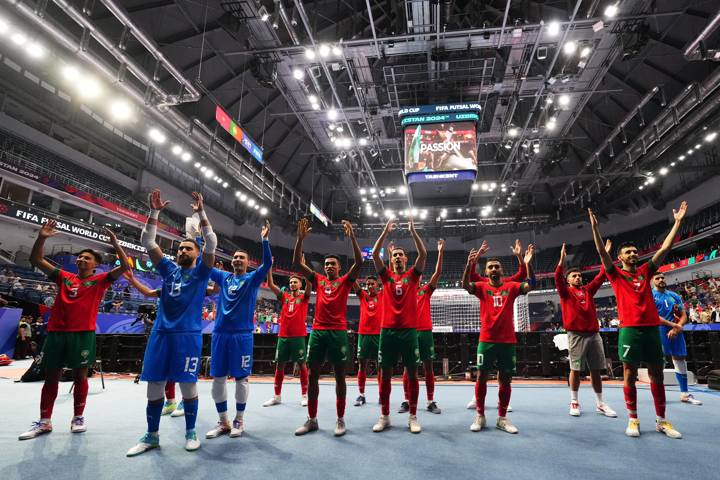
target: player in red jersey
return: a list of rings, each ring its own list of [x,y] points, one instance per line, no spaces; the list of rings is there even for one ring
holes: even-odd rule
[[[373,427],[373,431],[381,432],[390,426],[389,414],[392,372],[399,358],[407,371],[409,387],[409,412],[408,427],[412,433],[420,433],[421,429],[416,415],[419,386],[417,376],[417,365],[419,361],[419,350],[416,326],[417,320],[417,295],[418,283],[425,265],[427,254],[425,247],[415,228],[412,218],[408,221],[408,229],[413,239],[418,254],[413,268],[407,271],[407,262],[408,258],[404,249],[395,246],[391,252],[391,273],[380,258],[380,251],[388,235],[398,227],[391,217],[373,248],[373,261],[383,285],[383,313],[378,356],[382,376],[380,385],[381,415],[378,421]]]
[[[295,435],[302,435],[318,430],[317,411],[318,405],[320,369],[325,361],[329,360],[333,365],[336,383],[336,405],[337,419],[334,433],[336,437],[346,434],[344,415],[346,400],[345,363],[347,359],[348,342],[346,313],[348,296],[356,280],[363,261],[361,251],[356,239],[351,223],[345,220],[342,221],[344,233],[351,241],[354,257],[354,263],[345,275],[340,276],[340,259],[335,255],[327,255],[324,260],[325,275],[317,274],[302,261],[303,242],[311,230],[308,219],[302,218],[298,224],[296,245],[294,251],[294,264],[312,285],[316,292],[316,304],[315,315],[307,351],[307,362],[309,366],[308,407],[308,418],[304,425],[295,430]]]
[[[371,359],[377,362],[381,324],[382,306],[382,290],[378,290],[378,281],[376,276],[367,276],[365,283],[365,290],[361,289],[357,285],[355,290],[360,303],[360,319],[358,329],[358,382],[359,394],[354,405],[361,406],[366,403],[365,390],[367,366]],[[378,386],[381,380],[378,379]]]
[[[687,209],[687,203],[683,201],[677,211],[673,209],[674,224],[661,246],[649,261],[640,264],[637,246],[630,242],[622,243],[618,249],[618,258],[622,264],[621,269],[615,266],[610,255],[604,248],[597,220],[591,209],[588,209],[593,238],[597,250],[616,297],[620,324],[618,340],[618,353],[624,369],[624,393],[629,419],[626,435],[637,438],[640,434],[636,408],[637,396],[636,381],[639,362],[646,362],[651,383],[651,390],[656,410],[656,431],[663,433],[671,438],[681,438],[682,436],[665,417],[666,408],[663,370],[665,361],[660,338],[659,326],[661,322],[651,289],[651,279],[670,251]]]
[[[477,355],[477,364],[478,370],[475,388],[477,414],[470,428],[473,432],[480,431],[485,425],[485,398],[487,390],[487,382],[490,370],[498,369],[499,394],[497,428],[508,433],[517,433],[518,429],[508,420],[506,416],[511,394],[511,381],[516,369],[516,341],[513,317],[513,308],[515,300],[518,296],[527,294],[535,286],[535,277],[531,264],[534,254],[534,247],[531,243],[527,249],[523,260],[529,276],[526,282],[502,282],[503,269],[499,260],[491,258],[486,261],[485,272],[490,281],[470,283],[469,278],[473,264],[477,262],[478,251],[473,249],[468,257],[468,261],[462,277],[462,287],[479,298],[481,326]]]
[[[569,382],[571,397],[569,415],[574,416],[581,416],[578,396],[581,374],[585,365],[590,372],[592,387],[595,393],[597,412],[609,417],[617,417],[617,413],[604,402],[602,396],[602,382],[601,373],[607,367],[602,340],[600,336],[594,296],[606,279],[605,272],[602,268],[589,284],[584,285],[580,268],[564,270],[566,257],[566,244],[563,243],[558,264],[554,276],[561,307],[563,326],[567,332],[569,348],[570,369]],[[611,252],[611,243],[608,239],[605,244],[605,251]]]
[[[76,260],[78,274],[70,273],[51,264],[44,258],[44,245],[46,240],[58,233],[55,220],[50,220],[41,228],[30,255],[30,263],[56,282],[58,291],[48,322],[48,333],[45,340],[39,363],[45,372],[45,381],[42,388],[40,407],[40,420],[33,423],[32,428],[19,436],[19,440],[27,440],[52,431],[51,417],[58,390],[59,380],[64,367],[72,368],[74,381],[74,416],[71,423],[71,433],[86,432],[83,414],[88,393],[87,368],[94,364],[96,352],[95,338],[96,320],[99,307],[106,291],[129,267],[129,262],[114,233],[106,227],[105,231],[120,261],[119,266],[107,272],[96,273],[96,269],[102,260],[100,254],[90,249],[80,250]]]
[[[307,336],[306,322],[311,292],[309,285],[303,292],[303,279],[296,275],[291,275],[289,279],[289,290],[281,289],[273,282],[272,269],[270,269],[267,278],[268,287],[276,296],[281,305],[279,324],[278,342],[275,357],[276,365],[274,381],[274,396],[262,404],[266,407],[281,404],[281,393],[286,363],[297,363],[300,372],[301,394],[301,406],[308,406],[307,390],[308,386],[308,371],[306,363],[306,345],[305,340]]]

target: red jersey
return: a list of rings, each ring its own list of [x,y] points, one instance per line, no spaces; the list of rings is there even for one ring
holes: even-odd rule
[[[283,291],[281,294],[281,303],[282,307],[279,320],[279,337],[303,337],[307,335],[306,320],[308,312],[309,302],[309,296],[301,293],[296,296],[293,295],[291,291]]]
[[[411,328],[416,328],[417,298],[416,300],[418,284],[421,275],[414,267],[402,274],[398,275],[391,273],[388,268],[383,268],[380,277],[383,284],[383,298],[382,305],[383,311],[382,324],[382,328],[406,329]]]
[[[96,330],[96,320],[99,307],[107,289],[114,281],[107,271],[84,278],[80,278],[75,274],[57,268],[51,276],[58,286],[58,292],[48,322],[48,331],[75,332]]]
[[[657,269],[650,259],[637,268],[634,274],[613,266],[606,274],[610,282],[616,297],[620,327],[656,326],[660,325],[659,315],[656,307],[651,289],[651,276]]]
[[[560,300],[562,315],[563,326],[566,331],[595,333],[599,331],[599,326],[597,318],[594,296],[599,289],[606,278],[605,271],[601,268],[600,272],[595,276],[591,282],[578,288],[568,285],[564,276],[563,269],[559,264],[555,271],[555,282]]]
[[[360,302],[360,318],[358,330],[358,334],[369,335],[380,335],[382,319],[382,290],[371,296],[365,290],[358,290],[358,298]]]
[[[428,283],[418,289],[417,296],[417,325],[416,327],[418,331],[432,331],[431,301],[431,297],[435,289],[433,286]]]
[[[521,282],[505,282],[496,288],[487,282],[475,282],[475,295],[480,301],[480,312],[481,326],[479,340],[483,342],[498,343],[516,343],[513,309],[515,300],[521,293]]]
[[[525,280],[527,276],[527,270],[526,266],[524,262],[520,262],[519,268],[517,272],[510,277],[503,277],[500,281],[507,282],[521,282]],[[469,283],[484,282],[489,282],[489,278],[481,275],[477,273],[476,269],[478,264],[476,262],[472,267],[469,276]]]
[[[348,296],[354,283],[354,280],[350,280],[347,274],[341,277],[331,280],[321,274],[315,273],[314,282],[316,290],[316,306],[314,323],[312,328],[319,330],[347,330],[347,323],[346,319],[347,303]]]

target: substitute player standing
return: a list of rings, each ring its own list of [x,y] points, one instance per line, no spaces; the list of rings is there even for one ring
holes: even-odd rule
[[[64,367],[72,368],[74,384],[73,396],[74,402],[74,414],[70,428],[73,433],[85,432],[86,428],[83,415],[88,393],[87,368],[94,364],[96,352],[96,319],[100,303],[107,289],[129,266],[128,260],[112,231],[105,229],[120,261],[120,265],[109,272],[96,273],[96,269],[102,260],[100,254],[90,249],[80,250],[76,260],[78,274],[73,274],[54,266],[44,259],[44,246],[46,239],[57,234],[56,220],[49,220],[40,230],[31,252],[30,261],[33,266],[39,269],[57,284],[58,291],[48,322],[48,333],[45,340],[39,363],[45,374],[40,403],[40,420],[33,423],[30,429],[19,436],[19,440],[27,440],[52,431],[51,417],[58,390],[59,381]]]
[[[602,382],[601,373],[606,367],[603,343],[600,336],[594,296],[606,279],[605,272],[602,268],[589,284],[584,285],[580,268],[564,270],[566,258],[566,244],[563,243],[560,254],[560,258],[554,274],[557,291],[560,298],[563,326],[568,336],[570,368],[569,381],[571,397],[569,415],[579,417],[581,413],[578,394],[582,372],[586,366],[590,372],[592,387],[595,394],[597,412],[609,417],[617,417],[617,413],[604,402],[602,396]],[[605,244],[606,251],[610,252],[612,243],[608,240]]]
[[[303,426],[297,428],[294,435],[302,435],[318,430],[317,414],[319,391],[319,378],[322,365],[328,359],[333,365],[336,383],[336,404],[337,420],[334,432],[335,436],[343,436],[346,432],[344,417],[346,400],[345,363],[347,359],[348,343],[346,314],[348,296],[356,280],[363,261],[362,254],[350,222],[343,220],[344,233],[351,241],[354,257],[354,263],[345,275],[340,276],[340,258],[335,255],[327,255],[324,260],[325,276],[316,273],[303,262],[303,242],[311,230],[308,220],[304,218],[298,223],[297,239],[294,251],[294,264],[312,284],[316,291],[316,308],[314,321],[308,344],[307,361],[309,365],[308,408],[308,418]]]
[[[186,451],[194,451],[200,448],[195,428],[198,407],[197,378],[202,350],[202,310],[205,293],[214,264],[217,238],[207,218],[201,194],[193,192],[193,210],[199,213],[201,230],[205,241],[202,252],[196,240],[184,240],[179,244],[177,252],[177,264],[165,257],[155,241],[159,212],[168,206],[169,201],[162,201],[159,190],[154,190],[149,197],[151,211],[141,235],[141,241],[163,282],[157,314],[145,353],[141,380],[147,381],[147,431],[136,445],[129,449],[126,455],[131,457],[159,447],[159,424],[163,407],[164,387],[168,380],[179,383],[183,399],[186,426],[185,447]]]
[[[274,282],[271,271],[269,270],[267,280],[268,286],[281,304],[278,339],[275,358],[276,364],[274,379],[274,396],[262,404],[266,407],[281,404],[281,393],[285,367],[287,363],[297,363],[300,372],[301,394],[301,406],[307,406],[308,372],[306,361],[306,343],[307,331],[306,322],[311,294],[310,283],[302,292],[303,282],[302,278],[296,275],[291,275],[289,279],[289,292],[279,288]]]
[[[687,351],[682,327],[687,323],[687,314],[684,308],[682,298],[676,293],[667,289],[664,273],[656,273],[653,277],[653,296],[656,307],[660,316],[663,320],[660,326],[660,335],[664,356],[671,356],[675,371],[675,375],[680,388],[680,398],[681,402],[693,405],[702,405],[702,402],[689,393],[688,386],[687,363]]]
[[[497,369],[499,389],[498,416],[496,428],[506,432],[515,434],[519,431],[506,417],[511,395],[511,381],[516,369],[516,341],[513,317],[513,308],[515,300],[518,296],[527,294],[534,286],[536,281],[531,264],[534,254],[534,247],[531,243],[527,249],[523,260],[529,276],[526,282],[502,282],[503,269],[499,260],[491,258],[486,261],[485,272],[489,278],[489,282],[480,282],[470,283],[469,278],[473,264],[477,262],[478,250],[471,250],[462,279],[463,288],[480,299],[480,315],[481,325],[479,341],[477,349],[477,365],[478,369],[475,390],[477,414],[470,429],[475,432],[479,431],[486,425],[485,410],[485,398],[490,370]]]
[[[621,244],[618,249],[618,257],[623,267],[619,268],[614,266],[609,253],[605,251],[597,220],[591,209],[588,210],[594,243],[614,292],[617,300],[620,329],[618,340],[618,352],[624,371],[624,395],[629,417],[626,435],[637,438],[640,434],[640,423],[637,417],[637,396],[636,381],[639,362],[646,362],[651,383],[651,390],[656,410],[656,430],[671,438],[681,438],[682,436],[665,417],[666,404],[663,373],[664,361],[659,329],[660,319],[650,287],[651,278],[670,250],[687,210],[687,203],[683,201],[677,211],[673,209],[674,224],[661,246],[651,259],[639,265],[638,247],[630,242]]]
[[[408,220],[408,229],[413,239],[417,252],[417,256],[413,269],[407,270],[408,257],[404,249],[395,246],[390,253],[392,271],[388,270],[380,257],[380,251],[388,235],[398,227],[391,217],[373,248],[373,261],[383,285],[383,313],[378,356],[381,372],[380,396],[381,404],[381,415],[378,421],[373,427],[373,432],[380,432],[391,426],[389,415],[392,373],[394,367],[400,359],[408,374],[409,412],[408,427],[412,433],[420,433],[421,429],[416,416],[419,388],[417,373],[417,365],[419,361],[419,350],[416,326],[417,322],[417,295],[418,283],[425,265],[427,254],[426,249],[415,228],[412,218]]]
[[[367,276],[365,283],[365,290],[356,287],[356,291],[360,305],[360,317],[358,329],[358,348],[357,352],[358,362],[358,381],[359,395],[356,400],[354,406],[361,406],[366,403],[365,390],[368,364],[371,359],[377,362],[381,324],[382,308],[382,290],[378,290],[378,281],[376,276]]]
[[[269,241],[270,223],[266,220],[261,230],[262,262],[256,270],[247,273],[249,257],[246,250],[236,250],[233,255],[232,263],[233,273],[213,267],[210,278],[219,287],[220,295],[217,318],[214,324],[211,348],[211,365],[210,372],[213,377],[212,394],[219,417],[216,427],[206,433],[206,439],[216,438],[227,433],[233,438],[241,436],[244,430],[244,413],[249,392],[248,376],[252,373],[254,314],[258,291],[272,264],[272,256]],[[235,377],[236,416],[230,425],[227,412],[227,376]]]

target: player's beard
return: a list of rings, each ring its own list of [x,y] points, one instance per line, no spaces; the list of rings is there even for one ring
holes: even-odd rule
[[[185,268],[191,267],[193,263],[194,259],[188,255],[184,254],[183,254],[179,256],[178,257],[178,265]]]

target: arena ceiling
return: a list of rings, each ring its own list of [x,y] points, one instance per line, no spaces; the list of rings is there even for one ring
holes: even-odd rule
[[[444,234],[471,235],[479,230],[519,228],[574,220],[590,205],[603,214],[631,212],[651,203],[657,207],[719,169],[717,150],[703,138],[719,126],[717,105],[720,99],[716,25],[719,13],[716,1],[650,0],[505,1],[247,0],[234,1],[168,0],[23,1],[42,22],[52,23],[120,73],[126,85],[145,93],[147,107],[187,119],[177,130],[191,137],[200,131],[233,145],[229,136],[216,128],[215,107],[220,104],[264,149],[265,166],[260,166],[239,147],[223,159],[229,175],[244,185],[243,166],[252,172],[251,184],[292,217],[306,210],[311,200],[335,220],[351,216],[369,228],[382,222],[384,210],[399,212],[412,207],[399,187],[403,185],[401,131],[397,111],[406,106],[474,101],[482,105],[478,136],[479,183],[467,208],[442,212],[441,205],[423,218],[426,228],[443,228]],[[131,63],[108,51],[93,32],[101,32]],[[295,192],[282,202],[270,190]],[[604,15],[609,5],[617,5],[615,16]],[[159,89],[147,87],[153,80]]]

